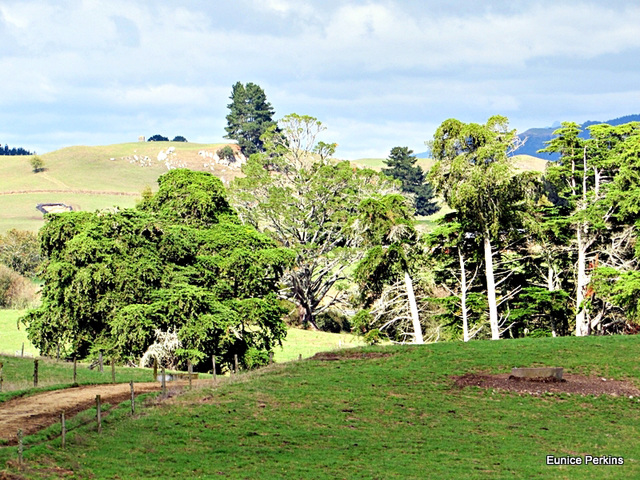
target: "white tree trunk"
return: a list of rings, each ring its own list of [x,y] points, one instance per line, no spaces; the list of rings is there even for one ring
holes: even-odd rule
[[[421,328],[417,306],[415,298],[413,286],[411,278],[408,272],[406,270],[404,273],[405,284],[407,292],[414,331],[414,343],[419,344],[424,344],[424,341]]]
[[[489,308],[489,316],[492,338],[492,340],[496,340],[500,339],[497,309],[496,294],[494,274],[493,267],[492,248],[488,231],[486,232],[484,238],[485,269],[487,288],[487,293]]]
[[[555,271],[552,264],[550,257],[548,260],[548,264],[547,281],[548,291],[552,292],[555,291]],[[557,337],[556,327],[555,329],[555,322],[552,326],[552,337]]]
[[[461,308],[463,328],[463,338],[464,342],[468,342],[470,339],[468,321],[468,313],[466,303],[467,284],[466,281],[466,273],[463,254],[460,247],[458,249],[461,276],[460,274],[461,290]]]
[[[588,278],[586,272],[586,239],[583,238],[582,224],[580,224],[577,229],[578,258],[577,265],[576,296],[576,336],[585,336],[589,335],[589,324],[583,303],[586,286],[588,282]]]

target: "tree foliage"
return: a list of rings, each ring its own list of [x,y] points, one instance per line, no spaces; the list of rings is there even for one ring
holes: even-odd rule
[[[148,138],[147,142],[164,141],[169,141],[168,137],[167,137],[157,134],[154,135]]]
[[[401,181],[402,185],[402,191],[414,195],[414,206],[416,214],[426,216],[437,212],[439,208],[434,198],[434,194],[432,186],[426,182],[424,171],[419,165],[415,165],[417,161],[416,157],[411,155],[414,152],[406,147],[395,147],[391,149],[389,157],[385,161],[387,168],[382,169],[383,173],[396,179]]]
[[[44,284],[42,308],[29,312],[24,319],[32,342],[45,354],[52,352],[59,345],[70,354],[84,356],[95,350],[134,360],[138,360],[154,342],[158,332],[176,331],[182,347],[178,352],[181,357],[204,361],[212,355],[218,357],[218,363],[231,362],[235,353],[242,359],[253,350],[272,350],[287,334],[281,316],[283,312],[274,293],[284,270],[291,260],[291,254],[251,227],[239,224],[226,200],[221,182],[210,174],[176,169],[161,177],[159,192],[138,208],[106,213],[74,212],[50,216],[41,233],[43,251],[48,257],[43,273]]]
[[[226,118],[228,124],[225,128],[226,133],[225,138],[237,141],[243,154],[248,157],[252,154],[264,151],[262,136],[267,130],[276,124],[273,120],[274,110],[267,100],[264,90],[256,84],[250,82],[245,85],[238,81],[232,88],[231,103],[227,105],[230,111]]]
[[[316,326],[315,317],[344,299],[346,294],[342,285],[346,277],[345,268],[360,257],[361,232],[350,225],[359,214],[359,206],[364,199],[374,195],[382,195],[395,191],[394,185],[383,175],[368,169],[356,169],[348,162],[338,162],[329,158],[337,145],[317,141],[317,137],[325,128],[315,117],[292,114],[281,120],[277,128],[273,125],[262,137],[266,152],[252,155],[243,168],[244,178],[237,178],[232,186],[235,204],[242,219],[247,223],[260,227],[280,244],[293,250],[296,255],[294,267],[287,272],[284,295],[293,300],[301,309],[303,322]]]

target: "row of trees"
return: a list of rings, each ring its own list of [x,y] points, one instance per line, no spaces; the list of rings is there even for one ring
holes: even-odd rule
[[[238,354],[246,366],[259,365],[287,333],[282,320],[286,299],[296,306],[300,323],[319,328],[318,318],[333,310],[349,315],[353,328],[374,342],[385,336],[395,341],[420,343],[441,339],[502,338],[506,336],[635,332],[640,278],[637,262],[635,218],[640,207],[640,125],[590,126],[591,140],[582,140],[577,124],[564,123],[547,149],[561,153],[561,160],[541,174],[516,170],[510,154],[519,144],[505,117],[493,116],[484,124],[466,124],[452,118],[442,123],[429,145],[436,163],[427,176],[417,166],[409,148],[395,147],[381,173],[332,159],[337,145],[319,140],[325,126],[313,116],[290,114],[278,122],[260,121],[258,127],[242,126],[252,153],[228,191],[210,174],[175,169],[162,177],[157,194],[147,194],[135,209],[96,213],[77,212],[51,216],[41,233],[42,249],[47,258],[42,273],[45,284],[42,307],[26,315],[30,338],[44,354],[60,347],[74,354],[87,355],[98,349],[131,361],[151,352],[157,339],[174,341],[178,358],[199,361],[215,354],[222,365]],[[413,217],[420,207],[433,212],[433,195],[438,193],[451,209],[426,236],[418,234]],[[235,84],[234,97],[259,92],[259,86]],[[263,113],[271,108],[262,96],[257,95]]]
[[[17,147],[9,148],[8,144],[4,145],[4,148],[0,143],[0,156],[6,156],[29,155],[33,155],[34,153],[27,150],[21,147]]]

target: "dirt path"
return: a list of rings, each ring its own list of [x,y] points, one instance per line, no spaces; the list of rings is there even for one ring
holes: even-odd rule
[[[102,385],[83,386],[41,393],[27,397],[13,399],[0,404],[0,439],[7,441],[11,444],[17,443],[17,432],[20,428],[26,436],[58,422],[62,411],[69,418],[81,411],[91,408],[95,403],[95,395],[101,395],[101,403],[117,404],[130,398],[130,384],[106,384]],[[160,384],[155,382],[148,383],[134,383],[134,390],[136,394],[160,390]]]

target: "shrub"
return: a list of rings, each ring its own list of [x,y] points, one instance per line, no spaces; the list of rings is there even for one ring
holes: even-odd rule
[[[269,353],[264,350],[259,350],[252,347],[247,350],[244,356],[243,361],[245,368],[250,369],[254,369],[258,368],[262,366],[268,365],[269,361]]]
[[[37,173],[43,170],[44,170],[44,161],[38,156],[33,156],[30,158],[30,162],[32,169],[33,173]]]
[[[168,141],[170,140],[166,137],[157,134],[152,136],[148,139],[149,142],[156,141]]]
[[[186,138],[183,136],[175,136],[172,141],[175,142],[188,142]]]
[[[33,283],[29,280],[5,265],[0,264],[0,307],[7,308],[23,309],[34,305],[37,300],[37,295],[36,288]]]
[[[231,162],[235,161],[235,153],[233,149],[233,148],[228,145],[217,151],[217,155],[218,155],[220,159],[225,159]]]

